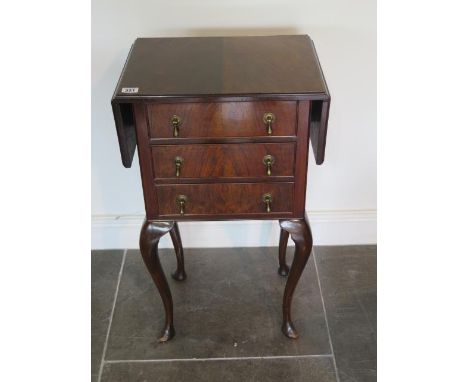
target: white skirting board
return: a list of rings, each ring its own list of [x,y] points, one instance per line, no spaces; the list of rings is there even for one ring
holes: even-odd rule
[[[278,221],[256,221],[231,221],[185,222],[179,223],[183,246],[187,248],[202,247],[245,247],[274,246],[278,245],[280,231]],[[347,211],[308,211],[308,215],[312,230],[314,245],[336,245],[373,244],[377,243],[377,210],[349,210]],[[111,215],[93,215],[92,222],[91,249],[111,249],[138,248],[139,234],[144,217],[143,215],[127,215],[123,216]],[[172,247],[169,235],[165,235],[160,242],[160,248]],[[290,239],[288,245],[294,245]]]

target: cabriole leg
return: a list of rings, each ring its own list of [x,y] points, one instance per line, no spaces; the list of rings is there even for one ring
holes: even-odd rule
[[[285,277],[287,276],[289,272],[289,268],[287,264],[286,263],[286,252],[289,235],[288,231],[285,230],[281,228],[279,246],[279,266],[278,271],[279,275]]]
[[[158,244],[161,237],[172,230],[174,226],[174,222],[150,222],[145,220],[142,227],[140,237],[140,251],[146,266],[152,278],[158,289],[165,309],[165,324],[159,342],[165,342],[171,339],[175,334],[173,323],[173,303],[171,293],[159,259],[158,248]]]
[[[177,222],[174,222],[173,228],[171,229],[170,233],[173,244],[175,250],[177,262],[177,267],[176,271],[172,273],[172,277],[177,281],[181,281],[185,280],[187,276],[186,276],[184,264],[184,256],[182,244],[179,230]]]
[[[312,247],[312,235],[308,223],[306,219],[302,219],[298,220],[280,220],[280,227],[291,235],[291,237],[295,244],[295,249],[294,258],[289,272],[289,276],[286,283],[283,300],[283,320],[282,331],[287,337],[295,339],[299,336],[292,322],[291,315],[291,306],[293,294],[302,273],[310,255]]]

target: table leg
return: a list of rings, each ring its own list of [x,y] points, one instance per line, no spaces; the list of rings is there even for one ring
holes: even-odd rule
[[[174,226],[174,222],[150,222],[145,219],[141,230],[140,239],[140,251],[147,268],[152,278],[158,289],[165,309],[165,324],[159,342],[165,342],[171,339],[175,334],[173,323],[173,303],[171,293],[159,259],[158,248],[158,244],[161,237],[172,230]]]
[[[279,275],[285,277],[288,275],[289,271],[289,267],[286,263],[286,254],[287,244],[289,237],[289,232],[281,228],[279,246],[279,266],[278,271]]]
[[[172,278],[178,281],[182,281],[185,280],[187,276],[186,276],[184,264],[184,256],[182,244],[179,230],[177,222],[174,222],[173,228],[170,231],[171,238],[172,240],[176,255],[177,263],[177,267],[176,271],[172,273]]]
[[[291,320],[291,304],[294,291],[310,255],[312,247],[312,236],[309,225],[306,219],[301,219],[299,220],[280,220],[280,227],[291,235],[291,237],[295,244],[295,249],[294,258],[290,269],[289,276],[286,283],[283,300],[283,318],[282,331],[287,337],[295,339],[299,336]]]

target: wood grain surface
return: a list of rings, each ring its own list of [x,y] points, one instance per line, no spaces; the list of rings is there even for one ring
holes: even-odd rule
[[[289,181],[294,175],[295,143],[250,143],[248,144],[213,144],[152,146],[154,176],[157,181],[166,180],[176,183],[185,179],[198,179],[203,182],[208,179],[229,178],[233,181],[240,177],[251,177],[268,182],[274,177],[289,177]],[[267,176],[267,168],[263,161],[266,155],[270,155],[274,158],[274,162],[271,166],[271,175]],[[176,177],[175,157],[182,158],[183,162],[180,169],[179,177]]]
[[[292,212],[293,190],[293,183],[218,183],[216,184],[182,185],[162,185],[156,186],[157,194],[160,208],[159,213],[160,217],[171,217],[184,218],[208,215],[229,215],[236,217],[241,215],[258,214],[262,214],[268,216],[274,213]],[[178,195],[186,195],[188,199],[185,209],[185,215],[181,216],[179,212],[179,206],[176,200]],[[271,213],[267,213],[265,204],[262,200],[262,194],[269,193],[273,196],[273,201],[271,205]]]
[[[175,114],[181,119],[178,138],[215,137],[240,137],[267,136],[267,126],[263,120],[264,114],[270,112],[275,115],[275,120],[272,124],[272,136],[294,136],[296,128],[296,101],[267,101],[263,102],[230,102],[166,104],[152,103],[148,105],[148,117],[150,125],[150,138],[174,138],[171,119]]]

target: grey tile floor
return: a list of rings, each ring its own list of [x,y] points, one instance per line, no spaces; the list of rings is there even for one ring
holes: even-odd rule
[[[296,290],[293,302],[293,319],[301,337],[295,341],[287,339],[280,331],[282,295],[286,279],[277,274],[277,248],[185,249],[187,280],[179,283],[168,277],[173,296],[176,334],[175,338],[166,344],[160,344],[156,340],[164,320],[163,309],[158,293],[148,274],[137,250],[92,251],[92,381],[138,381],[321,381],[361,382],[376,381],[376,246],[346,246],[341,247],[316,247]],[[173,250],[161,250],[161,261],[167,274],[176,267]],[[290,264],[294,248],[288,248],[288,263]]]

